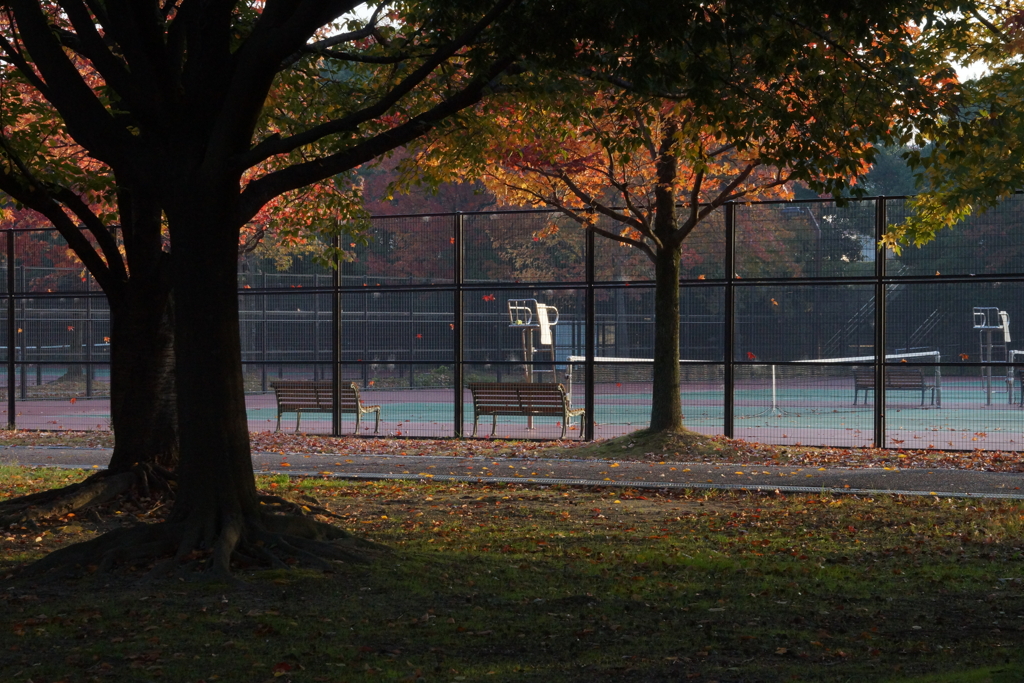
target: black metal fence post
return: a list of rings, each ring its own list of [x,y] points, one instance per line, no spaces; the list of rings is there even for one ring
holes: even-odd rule
[[[93,393],[93,305],[93,299],[87,289],[86,304],[86,319],[84,325],[84,333],[86,341],[86,397],[92,397]],[[92,274],[87,274],[87,282],[91,282]]]
[[[16,317],[14,293],[15,287],[15,245],[14,234],[13,230],[8,230],[6,237],[7,283],[7,327],[7,398],[8,428],[14,430],[16,426],[15,358],[17,338]]]
[[[735,275],[735,204],[730,202],[725,205],[725,246],[724,265],[726,273],[725,286],[723,345],[724,377],[723,421],[723,433],[728,438],[734,438],[735,377],[734,358],[735,313],[734,281]]]
[[[342,312],[341,306],[340,241],[340,235],[335,235],[332,239],[332,246],[335,251],[333,258],[334,269],[332,275],[332,335],[331,354],[332,398],[332,435],[339,436],[342,430],[341,417],[341,403],[340,399],[342,378],[341,373],[342,368],[341,361],[342,352],[341,347],[342,332],[341,325]]]
[[[461,439],[464,434],[464,403],[463,398],[464,376],[464,328],[464,305],[463,287],[465,274],[464,263],[464,215],[458,211],[454,217],[453,231],[454,249],[453,334],[453,367],[454,415],[454,436]]]
[[[874,343],[875,350],[874,375],[874,447],[881,448],[885,446],[886,428],[886,394],[885,389],[886,363],[886,339],[885,335],[886,321],[886,286],[885,281],[886,249],[876,247],[874,294],[875,298]],[[875,215],[875,242],[878,246],[886,228],[886,203],[884,197],[877,197]]]
[[[585,425],[583,439],[587,441],[593,441],[595,437],[596,414],[595,409],[595,384],[594,380],[596,320],[595,310],[596,306],[595,279],[595,233],[588,229],[586,233],[585,251],[586,257],[585,275],[586,283],[585,314],[585,378],[584,389]]]

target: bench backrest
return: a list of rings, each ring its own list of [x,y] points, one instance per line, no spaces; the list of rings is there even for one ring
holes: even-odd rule
[[[925,386],[923,374],[921,370],[917,370],[894,368],[886,369],[886,382],[887,388],[898,388],[919,389]]]
[[[516,414],[551,415],[562,415],[567,407],[567,397],[564,386],[559,383],[468,383],[473,397],[475,411],[479,414],[488,414],[498,412],[510,412]]]
[[[873,388],[875,376],[873,369],[854,368],[853,373],[855,380],[855,384],[857,388]]]
[[[280,411],[291,412],[296,410],[326,412],[333,411],[333,389],[331,380],[279,380],[270,384],[274,390]],[[354,412],[360,403],[359,390],[355,383],[341,385],[340,392],[341,412]]]
[[[925,387],[924,377],[922,371],[918,369],[894,368],[886,368],[886,388],[897,389],[921,389]],[[874,381],[875,377],[873,369],[855,368],[853,371],[856,388],[874,388]]]

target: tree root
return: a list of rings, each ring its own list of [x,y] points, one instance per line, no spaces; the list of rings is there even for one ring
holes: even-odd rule
[[[114,530],[94,539],[59,549],[21,570],[26,574],[36,576],[47,572],[61,576],[93,571],[108,572],[119,566],[146,567],[152,575],[175,576],[195,576],[199,567],[207,577],[234,582],[231,569],[255,567],[288,568],[299,566],[332,571],[338,562],[367,564],[389,549],[326,523],[302,516],[262,512],[249,518],[228,518],[215,525],[208,517],[193,521],[164,522]]]
[[[260,494],[259,499],[260,505],[270,506],[273,512],[288,513],[299,515],[315,514],[338,519],[344,519],[320,504],[317,500],[309,496],[303,496],[305,503],[294,501],[277,495],[267,494]]]
[[[169,498],[173,496],[172,481],[176,478],[174,474],[159,466],[147,464],[136,464],[130,471],[121,473],[97,472],[83,481],[60,488],[19,497],[0,502],[0,528],[15,525],[33,524],[46,519],[56,518],[94,508],[122,497],[138,502],[156,497]]]

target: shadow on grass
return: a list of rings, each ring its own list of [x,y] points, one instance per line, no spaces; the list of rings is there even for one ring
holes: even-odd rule
[[[282,495],[309,496],[343,518],[339,523],[395,548],[393,555],[369,567],[340,566],[330,575],[305,570],[240,572],[244,588],[189,582],[144,583],[145,566],[58,585],[8,581],[0,596],[5,648],[0,651],[0,678],[5,680],[344,681],[700,681],[1020,681],[1021,646],[1024,609],[1024,579],[1019,577],[1022,508],[1010,503],[702,493],[698,495],[400,482],[363,484],[275,478],[261,481]],[[29,557],[71,533],[54,528],[7,534],[0,572],[11,566],[11,554]],[[75,539],[93,532],[80,526]]]

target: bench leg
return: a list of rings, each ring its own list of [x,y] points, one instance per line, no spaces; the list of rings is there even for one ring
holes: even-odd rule
[[[474,418],[473,429],[472,433],[471,438],[475,438],[477,432],[479,415],[474,414]]]
[[[299,433],[299,426],[301,418],[301,410],[297,410],[299,411],[296,411],[296,424],[295,433]]]
[[[281,413],[282,412],[278,411],[277,416],[277,424],[275,430],[275,431],[279,432],[280,431],[281,419]]]
[[[496,421],[497,415],[493,415],[492,418],[492,428],[491,437],[493,437],[495,433],[496,429]]]

